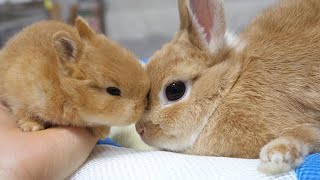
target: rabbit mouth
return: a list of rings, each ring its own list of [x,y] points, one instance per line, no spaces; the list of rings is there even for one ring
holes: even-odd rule
[[[165,149],[164,146],[167,142],[171,142],[175,144],[176,144],[176,141],[179,141],[179,136],[175,134],[171,133],[167,129],[167,128],[161,126],[161,124],[155,124],[157,123],[139,121],[135,126],[136,126],[136,131],[140,136],[143,141],[149,145],[162,149]]]
[[[182,124],[177,123],[181,122],[179,119],[171,120],[176,123],[156,123],[151,121],[150,118],[160,118],[158,117],[149,116],[145,113],[143,117],[136,125],[136,129],[142,140],[149,145],[157,147],[167,151],[182,152],[186,151],[194,145],[203,132],[207,124],[213,117],[216,111],[218,104],[219,103],[215,103],[214,106],[209,108],[211,112],[204,116],[194,117],[198,119],[194,119],[193,122],[199,122],[193,125],[187,125],[184,129]],[[180,117],[187,117],[185,114]],[[193,117],[187,116],[191,119]],[[202,105],[200,108],[202,109]],[[208,106],[205,107],[208,108]]]

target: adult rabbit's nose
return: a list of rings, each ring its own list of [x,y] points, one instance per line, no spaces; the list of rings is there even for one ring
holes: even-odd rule
[[[139,123],[135,123],[137,124],[135,125],[137,133],[141,136],[143,136],[145,132],[145,128],[143,124],[141,122],[137,122]]]

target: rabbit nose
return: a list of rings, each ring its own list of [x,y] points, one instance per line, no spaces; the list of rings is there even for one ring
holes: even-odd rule
[[[136,124],[136,129],[137,133],[141,136],[143,136],[145,132],[145,128],[139,123]]]
[[[139,133],[140,136],[143,136],[145,132],[143,128]]]

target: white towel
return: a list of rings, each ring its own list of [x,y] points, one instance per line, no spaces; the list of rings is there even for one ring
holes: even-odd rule
[[[95,147],[87,161],[70,179],[71,180],[125,180],[171,180],[169,179],[178,180],[244,180],[267,180],[271,179],[288,180],[297,180],[294,170],[288,173],[280,176],[267,176],[258,172],[256,169],[259,163],[259,160],[238,159],[232,158],[210,157],[195,156],[159,151],[141,151],[125,148],[121,148],[110,146],[99,146],[101,145]]]

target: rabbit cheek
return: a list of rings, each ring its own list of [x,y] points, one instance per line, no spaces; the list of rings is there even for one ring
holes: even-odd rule
[[[87,106],[81,111],[79,112],[80,118],[84,121],[90,126],[108,125],[109,126],[119,126],[128,125],[133,122],[133,117],[135,113],[133,109],[133,104],[129,102],[115,101],[112,103],[100,103],[100,105],[98,100],[92,102],[93,105],[91,107]],[[105,107],[103,108],[101,110],[101,107]],[[96,104],[93,103],[96,102]]]
[[[111,117],[112,122],[111,126],[114,125],[121,126],[128,125],[133,123],[137,121],[139,115],[137,115],[135,110],[134,109],[135,104],[133,103],[127,102],[127,105],[124,104],[119,106],[120,107],[126,107],[124,108],[118,108],[116,112],[114,112],[112,118]],[[106,112],[106,116],[108,116],[108,114],[110,113]],[[112,112],[112,110],[109,111]],[[121,104],[120,102],[119,104]]]
[[[139,101],[141,102],[134,103],[133,107],[134,111],[132,115],[131,116],[130,122],[133,123],[135,123],[141,119],[145,109],[145,101]]]

